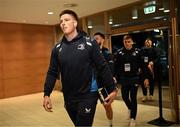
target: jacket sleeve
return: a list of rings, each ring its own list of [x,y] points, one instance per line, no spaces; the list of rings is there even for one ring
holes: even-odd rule
[[[141,70],[141,77],[143,81],[148,78],[148,69],[144,63],[143,54],[142,50],[139,50],[139,52],[140,52],[138,56],[139,57],[138,60],[139,58],[139,63]]]
[[[114,63],[112,54],[110,53],[108,49],[106,49],[103,54],[105,59],[108,64],[113,76],[114,76]]]
[[[154,50],[152,50],[153,54],[152,52],[153,56],[153,62],[155,65],[158,61],[158,54],[155,48],[156,47],[151,48]]]
[[[116,85],[115,85],[111,71],[107,63],[102,54],[101,52],[100,54],[100,49],[96,42],[94,41],[92,41],[92,59],[98,74],[100,76],[100,80],[102,81],[100,81],[102,86],[107,87],[105,88],[109,91],[107,92],[111,92],[116,89]]]
[[[44,88],[44,96],[50,96],[51,93],[53,89],[57,78],[58,78],[59,73],[58,64],[59,66],[58,60],[58,56],[56,52],[56,48],[55,46],[52,50],[51,55],[50,62],[48,70],[45,81]]]
[[[117,50],[114,54],[114,60],[113,58],[114,64],[114,76],[116,79],[119,84],[120,73],[119,69],[119,65],[121,62],[121,61],[119,57],[118,51]]]

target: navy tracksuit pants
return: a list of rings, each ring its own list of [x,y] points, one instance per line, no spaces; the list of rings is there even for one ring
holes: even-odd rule
[[[88,127],[92,126],[95,113],[96,109],[97,102],[98,98],[98,93],[96,92],[83,96],[83,94],[81,97],[68,99],[65,100],[65,105],[66,111],[67,111],[69,116],[76,127],[79,126],[88,126]]]

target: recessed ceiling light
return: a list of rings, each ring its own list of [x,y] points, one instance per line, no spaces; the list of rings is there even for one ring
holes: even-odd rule
[[[47,13],[50,15],[54,14],[54,12],[51,12],[51,11]]]
[[[165,13],[170,12],[170,10],[166,9],[168,10],[164,10]]]
[[[137,19],[138,17],[137,16],[133,16],[132,19]]]
[[[163,11],[165,9],[162,7],[158,9],[161,11]]]

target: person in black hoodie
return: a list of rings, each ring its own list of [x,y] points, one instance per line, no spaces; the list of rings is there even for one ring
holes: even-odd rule
[[[43,106],[47,112],[52,112],[52,105],[50,95],[54,87],[57,78],[61,75],[62,86],[62,90],[64,97],[64,101],[66,110],[74,125],[77,126],[92,126],[98,98],[98,93],[97,91],[98,87],[95,79],[94,72],[95,68],[101,76],[103,86],[105,86],[110,93],[106,100],[108,100],[107,105],[111,104],[116,96],[117,93],[116,88],[111,72],[100,51],[99,47],[96,42],[91,40],[84,32],[78,31],[77,26],[78,28],[78,16],[74,11],[70,10],[65,10],[60,13],[60,26],[64,34],[61,42],[56,44],[52,50],[49,67],[46,78],[44,86],[44,95]]]

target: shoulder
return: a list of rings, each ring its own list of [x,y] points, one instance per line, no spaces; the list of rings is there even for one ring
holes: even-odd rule
[[[59,51],[62,45],[62,39],[61,41],[55,42],[55,44],[52,49],[52,53],[54,54],[55,52],[57,54]]]
[[[53,48],[55,49],[59,49],[61,46],[63,42],[61,41],[63,40],[56,42]]]
[[[141,50],[145,50],[146,48],[144,45],[141,49]]]
[[[58,48],[61,47],[62,43],[63,42],[59,42],[55,44],[54,48]]]
[[[118,55],[123,55],[124,53],[123,52],[123,48],[118,49],[115,53],[114,51],[113,55],[116,57],[120,56]]]
[[[83,37],[85,40],[86,45],[90,46],[91,48],[93,45],[93,41],[91,37],[87,35],[83,36]]]
[[[92,49],[94,49],[95,47],[95,49],[99,48],[99,46],[94,38],[92,38],[89,36],[84,36],[85,40],[85,42],[87,46],[88,47]]]
[[[107,49],[109,48],[103,47],[102,50],[103,53],[110,54],[109,50]]]
[[[92,46],[92,39],[87,33],[83,31],[79,31],[78,37],[79,35],[79,40],[81,40],[81,42],[85,43],[87,45]]]
[[[134,48],[135,51],[140,51],[140,48],[136,48],[138,47]]]
[[[134,50],[137,54],[140,53],[141,50],[138,48],[134,48]]]
[[[120,54],[124,52],[124,47],[121,48],[117,50],[119,51],[117,51],[119,55]]]

